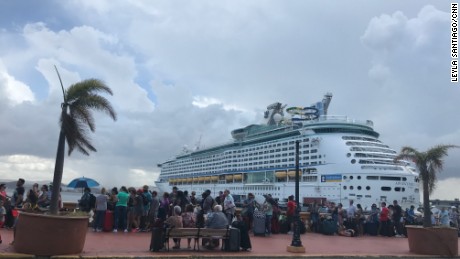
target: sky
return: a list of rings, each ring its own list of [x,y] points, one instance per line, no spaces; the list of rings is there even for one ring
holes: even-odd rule
[[[96,113],[96,132],[90,136],[97,151],[88,157],[76,152],[65,159],[63,183],[80,176],[95,178],[106,187],[152,185],[161,170],[156,165],[177,155],[184,147],[207,147],[231,140],[230,130],[261,122],[267,105],[278,101],[293,106],[308,106],[321,99],[326,92],[333,92],[333,98],[329,110],[329,115],[344,115],[361,120],[372,120],[381,140],[398,152],[403,146],[412,146],[422,151],[438,144],[460,144],[460,122],[458,114],[460,83],[450,83],[450,1],[312,1],[302,0],[162,1],[74,0],[12,1],[0,0],[0,179],[24,178],[28,181],[52,180],[59,130],[59,120],[62,92],[54,67],[58,68],[65,86],[90,78],[100,78],[112,88],[115,95],[108,97],[118,114],[116,123],[104,114]],[[460,150],[450,150],[436,189],[431,198],[447,199],[460,198]]]

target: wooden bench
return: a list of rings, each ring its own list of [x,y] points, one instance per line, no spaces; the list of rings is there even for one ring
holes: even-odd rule
[[[229,239],[229,228],[223,229],[198,228],[167,228],[165,231],[165,241],[168,252],[169,250],[169,238],[193,238],[195,242],[194,243],[194,251],[197,246],[198,248],[198,252],[200,248],[199,241],[200,238],[214,239],[218,239],[222,240],[222,244],[221,248],[224,249],[224,240]]]

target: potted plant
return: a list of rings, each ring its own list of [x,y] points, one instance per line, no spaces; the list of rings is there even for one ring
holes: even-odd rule
[[[51,255],[80,253],[83,249],[88,225],[88,215],[59,215],[59,201],[64,162],[66,140],[68,145],[68,156],[76,149],[87,156],[90,151],[96,151],[88,136],[89,130],[95,132],[95,121],[91,110],[99,110],[107,113],[112,119],[116,121],[116,113],[108,100],[97,93],[101,92],[112,95],[112,90],[104,83],[97,79],[89,79],[73,84],[65,91],[60,75],[56,67],[55,68],[62,88],[64,101],[61,105],[60,129],[53,181],[53,187],[51,197],[49,215],[29,213],[21,213],[16,227],[14,247],[17,252],[47,256]]]
[[[403,147],[400,153],[394,160],[406,160],[413,161],[418,170],[420,179],[422,183],[423,197],[423,226],[406,226],[407,230],[410,251],[419,254],[439,255],[448,256],[458,256],[458,234],[456,228],[432,226],[431,218],[430,201],[429,195],[435,188],[436,184],[437,174],[442,170],[444,162],[443,158],[448,155],[447,151],[451,148],[458,147],[453,145],[437,145],[424,152],[420,152],[411,147]]]

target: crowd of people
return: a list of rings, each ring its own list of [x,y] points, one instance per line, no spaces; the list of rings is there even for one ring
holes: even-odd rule
[[[312,231],[319,232],[328,231],[322,226],[327,225],[326,221],[332,221],[335,228],[335,233],[346,236],[371,235],[376,235],[392,237],[404,237],[407,235],[405,225],[422,225],[422,218],[413,206],[404,210],[395,199],[392,204],[387,205],[386,202],[381,202],[379,208],[376,204],[372,204],[370,211],[364,211],[360,204],[354,205],[354,201],[350,200],[347,208],[344,208],[342,204],[329,203],[323,214],[323,217],[319,217],[319,211],[320,205],[316,203],[310,206],[311,224]],[[431,211],[432,224],[441,226],[458,228],[460,220],[457,207],[453,206],[448,209],[444,207],[440,210]]]
[[[269,236],[273,233],[292,233],[294,229],[294,217],[296,206],[293,195],[288,197],[286,212],[282,213],[277,201],[267,194],[263,203],[258,203],[253,193],[248,193],[247,197],[242,201],[240,217],[235,218],[236,206],[235,201],[229,190],[220,191],[216,197],[211,197],[211,190],[206,190],[198,197],[195,191],[190,192],[173,187],[171,192],[164,192],[160,197],[156,191],[149,191],[149,186],[145,185],[141,188],[128,187],[113,188],[109,191],[102,187],[99,194],[92,194],[90,188],[85,188],[84,193],[78,203],[79,210],[86,212],[92,212],[94,216],[92,227],[95,232],[107,231],[140,232],[150,231],[154,227],[161,227],[165,225],[180,227],[191,227],[226,228],[230,225],[241,224],[247,233],[252,230],[256,234],[254,227],[255,215],[263,215],[263,235]],[[387,206],[386,202],[372,205],[370,211],[364,211],[361,205],[350,200],[346,209],[341,203],[336,204],[330,201],[325,208],[323,204],[314,203],[309,206],[310,220],[306,225],[314,232],[333,233],[346,236],[371,235],[402,237],[406,236],[405,225],[421,224],[421,217],[416,215],[415,206],[403,210],[396,200],[391,204]],[[7,197],[5,184],[0,184],[0,227],[13,228],[17,218],[16,208],[46,210],[50,203],[52,187],[45,185],[34,184],[27,193],[24,188],[25,179],[20,178],[17,182],[12,197]],[[460,220],[457,208],[453,206],[449,208],[442,208],[431,213],[433,225],[449,226],[458,228]],[[180,241],[176,240],[174,248],[180,248]],[[190,248],[190,239],[186,246]],[[332,232],[327,225],[332,226]],[[212,247],[211,242],[207,247]]]

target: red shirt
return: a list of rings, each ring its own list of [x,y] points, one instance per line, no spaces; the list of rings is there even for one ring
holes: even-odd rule
[[[286,215],[291,216],[293,216],[295,211],[296,205],[297,204],[293,201],[288,201],[287,206],[287,210]]]
[[[388,221],[389,219],[389,209],[386,207],[382,207],[380,214],[380,221]]]

